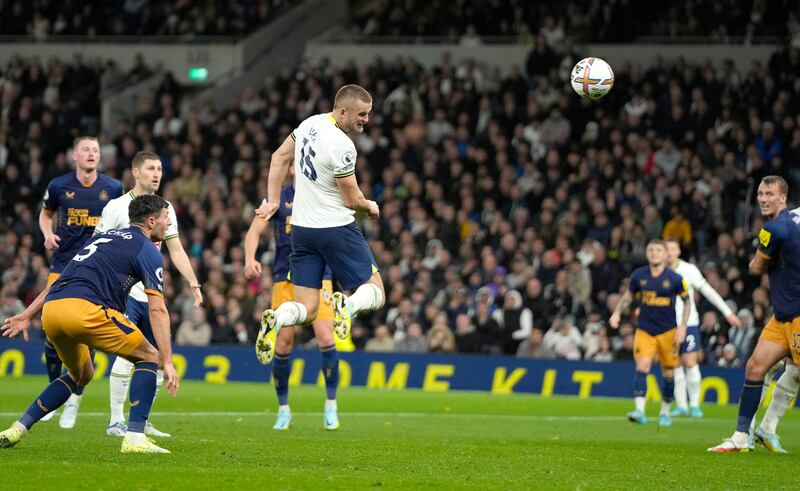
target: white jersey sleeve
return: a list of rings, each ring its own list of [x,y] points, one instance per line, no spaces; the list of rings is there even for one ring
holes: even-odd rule
[[[168,215],[171,223],[165,232],[165,236],[164,241],[174,238],[179,237],[178,224],[176,213],[172,204],[168,200]]]
[[[355,173],[356,149],[352,141],[339,127],[331,114],[319,114],[305,119],[292,134],[295,141],[295,194],[292,212],[292,224],[303,227],[316,228],[326,228],[348,225],[354,221],[354,211],[345,206],[336,179],[349,176]]]
[[[698,291],[707,299],[725,316],[729,315],[732,311],[722,298],[711,286],[704,277],[699,269],[693,264],[681,260],[675,271],[679,273],[686,281],[689,288],[690,295],[694,298],[694,292]],[[688,325],[693,326],[699,325],[699,314],[693,302]],[[676,304],[677,321],[681,321],[683,308],[683,301],[678,297]]]

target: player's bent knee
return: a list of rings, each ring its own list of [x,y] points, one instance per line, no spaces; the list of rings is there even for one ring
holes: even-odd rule
[[[766,366],[762,360],[753,356],[748,361],[746,365],[746,378],[752,380],[759,380],[765,377],[767,372],[770,367]]]
[[[142,362],[140,361],[158,363],[159,359],[159,354],[155,347],[154,347],[145,339],[143,339],[139,346],[134,351],[131,355],[123,357],[133,363]]]

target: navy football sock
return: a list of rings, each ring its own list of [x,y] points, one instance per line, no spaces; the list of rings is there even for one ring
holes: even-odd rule
[[[155,395],[158,365],[154,362],[139,362],[134,364],[134,369],[130,385],[130,410],[128,428],[129,432],[143,433],[151,408]]]
[[[62,376],[62,362],[57,353],[54,346],[48,338],[45,338],[45,344],[44,353],[49,381],[51,382]]]
[[[274,361],[273,362],[273,374],[275,388],[278,399],[279,405],[288,405],[288,395],[289,387],[288,382],[291,370],[290,365],[290,354],[280,354],[276,352]]]
[[[633,387],[633,397],[645,397],[647,390],[647,382],[646,378],[648,373],[642,372],[637,370],[635,373]]]
[[[668,378],[664,376],[662,387],[663,398],[664,402],[671,403],[674,399],[674,394],[675,386],[673,377]]]
[[[763,380],[750,380],[746,379],[743,388],[742,393],[740,398],[739,413],[736,430],[740,432],[748,433],[750,429],[752,419],[757,411],[760,401],[763,384]]]
[[[45,415],[63,405],[76,389],[76,385],[69,374],[65,374],[50,383],[40,394],[36,400],[31,404],[25,413],[19,420],[28,430]]]
[[[328,400],[335,400],[339,381],[339,354],[334,343],[332,345],[324,347],[320,347],[320,351],[322,356],[322,369],[325,380],[326,390],[326,396]]]

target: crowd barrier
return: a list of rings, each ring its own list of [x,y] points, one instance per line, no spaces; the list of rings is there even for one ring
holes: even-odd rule
[[[578,361],[521,359],[501,356],[409,354],[390,353],[342,352],[340,366],[340,383],[342,387],[353,386],[381,389],[404,389],[411,388],[434,392],[457,390],[483,391],[498,394],[572,395],[581,398],[597,396],[631,398],[634,364],[630,362],[614,362],[606,363]],[[175,346],[173,361],[182,379],[221,383],[240,381],[269,383],[271,367],[258,364],[252,346],[219,345],[206,347]],[[27,342],[3,339],[0,343],[0,378],[46,374],[43,358],[43,343],[36,341]],[[705,403],[727,404],[738,402],[744,375],[744,370],[702,367],[703,375],[701,397]],[[324,385],[320,371],[321,357],[317,351],[296,349],[293,354],[290,385],[313,384]],[[648,378],[648,400],[661,401],[659,372],[657,366]],[[114,357],[97,352],[95,361],[97,378],[107,376]]]

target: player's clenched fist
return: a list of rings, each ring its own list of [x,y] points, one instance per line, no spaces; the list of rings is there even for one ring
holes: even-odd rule
[[[368,216],[372,219],[377,219],[380,215],[379,207],[377,203],[375,201],[369,200],[366,202],[368,203],[367,210],[366,209]]]
[[[249,259],[245,261],[245,267],[244,274],[247,279],[251,279],[256,278],[260,276],[262,272],[262,268],[260,262],[253,260]]]

